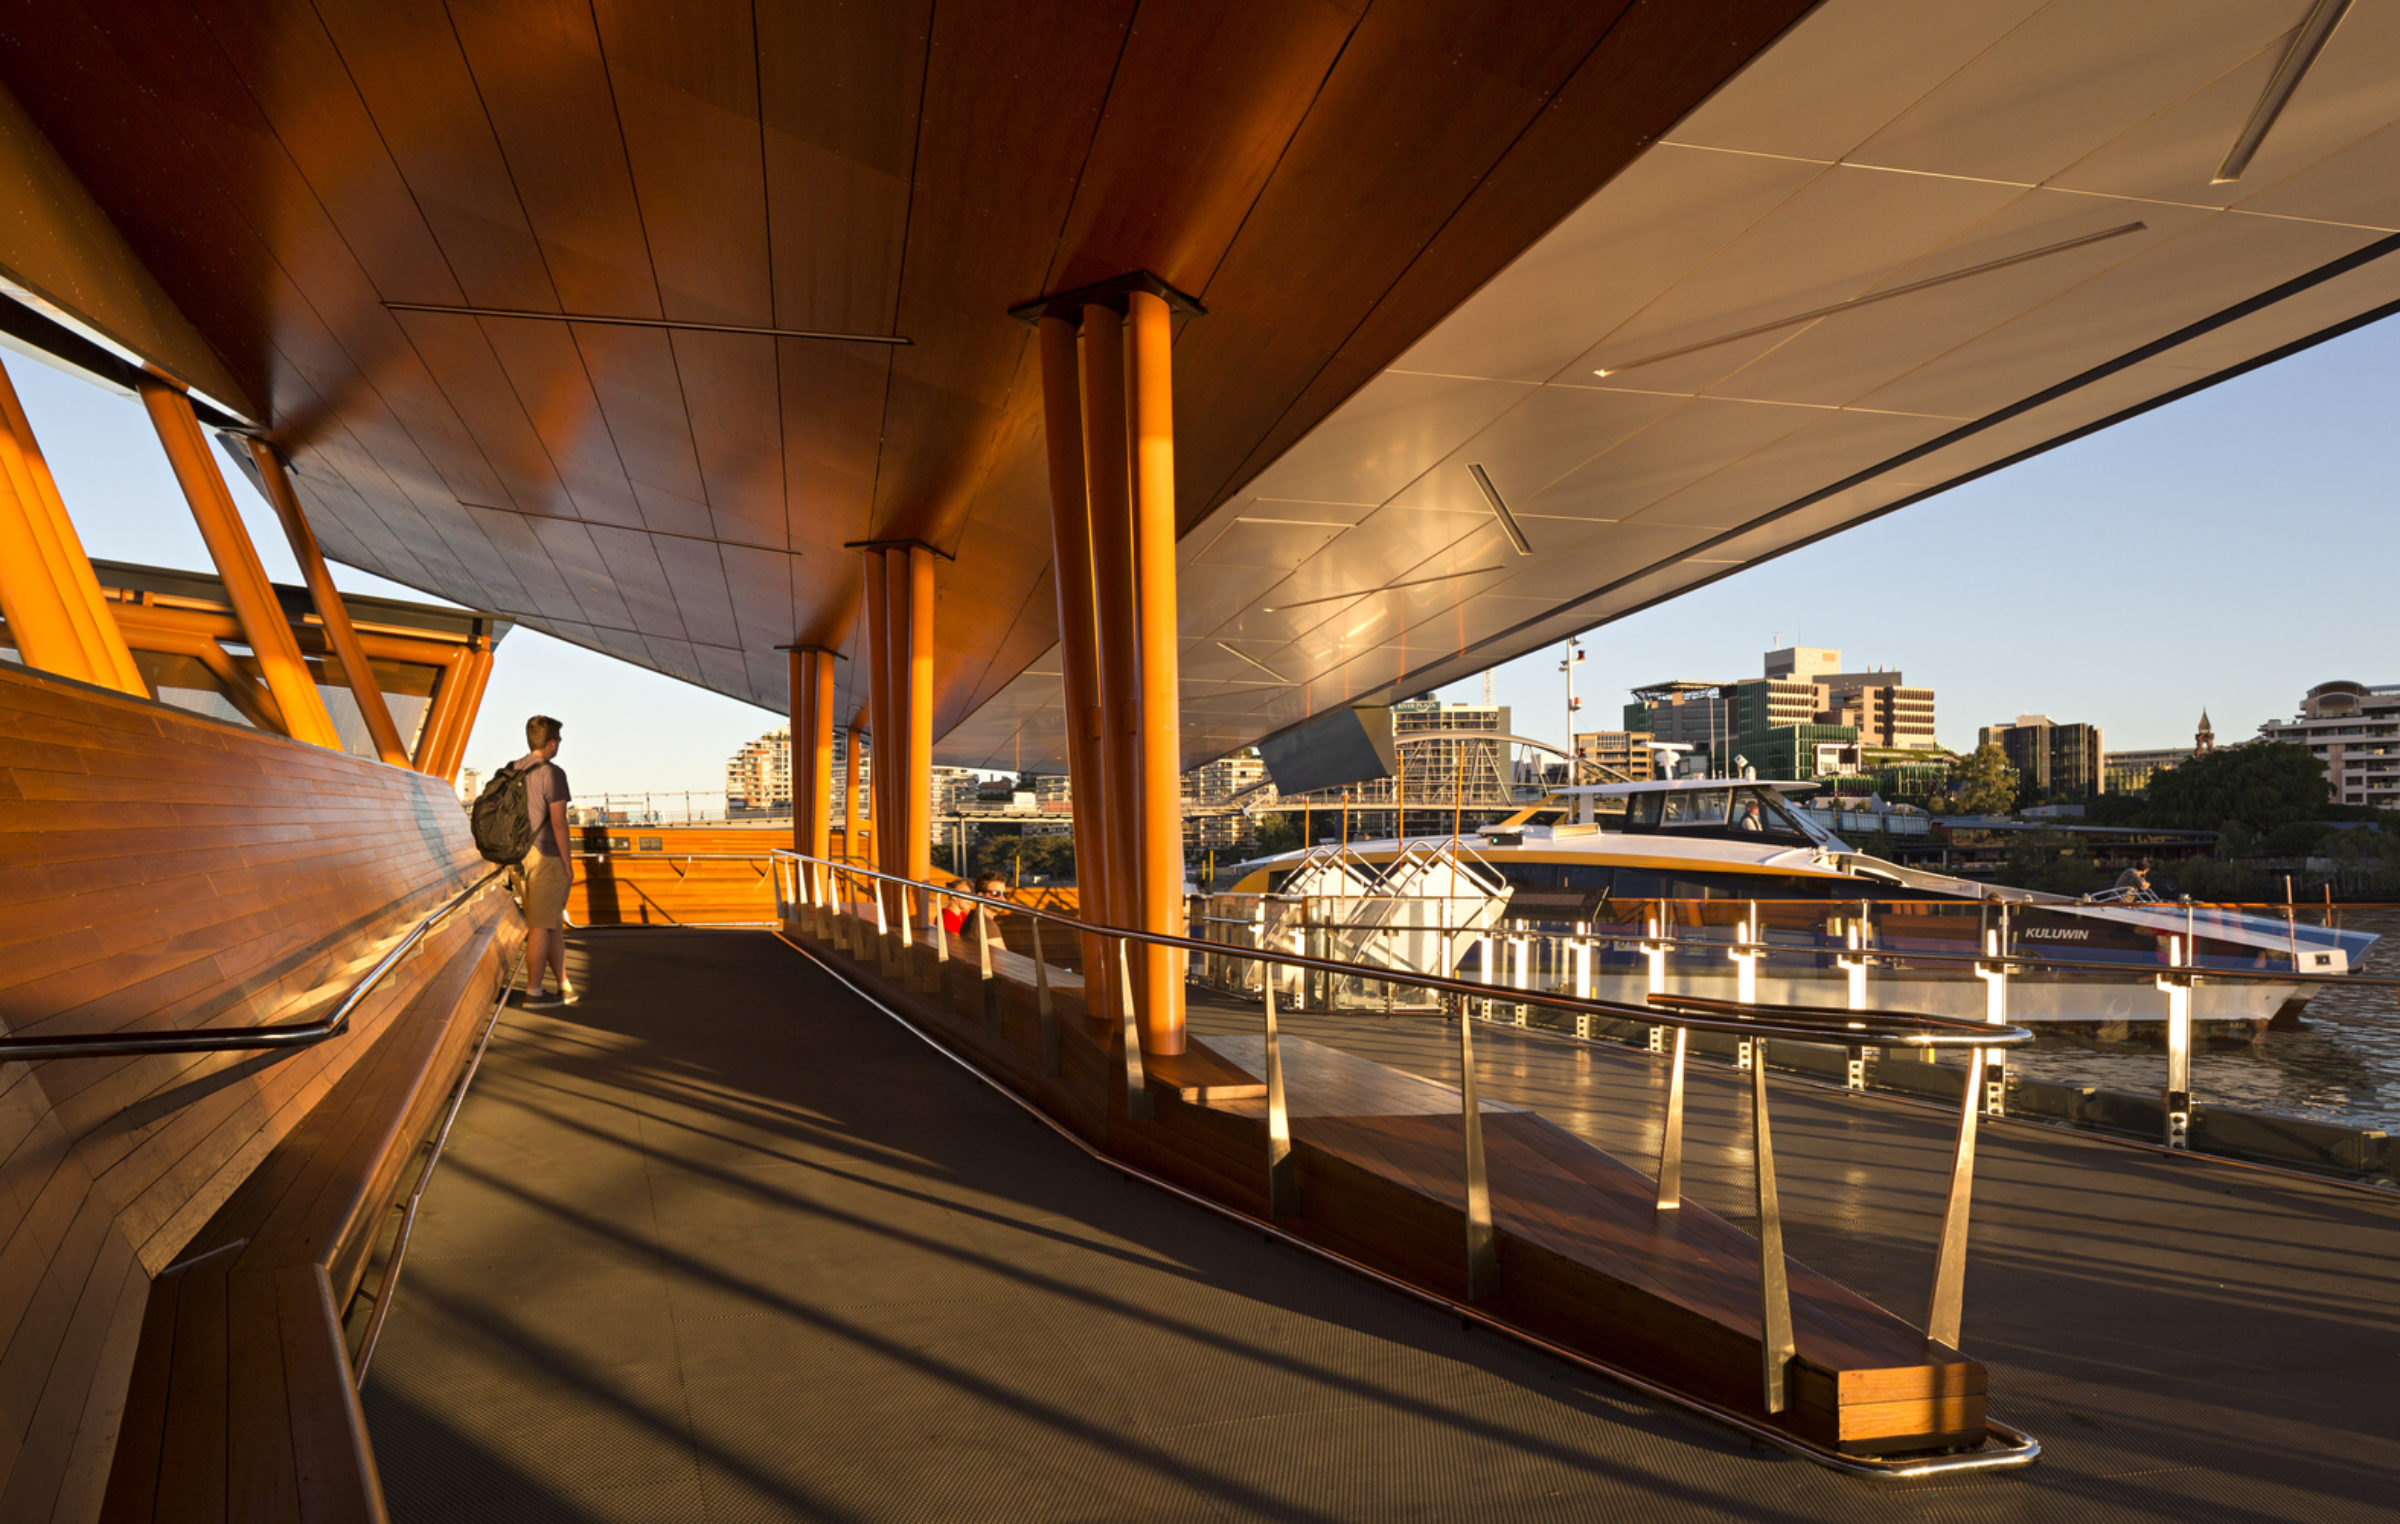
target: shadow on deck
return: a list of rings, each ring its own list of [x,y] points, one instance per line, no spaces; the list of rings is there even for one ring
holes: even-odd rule
[[[764,932],[603,933],[578,940],[584,1004],[552,1013],[509,1013],[466,1105],[399,1290],[366,1398],[384,1485],[395,1518],[2365,1517],[2385,1507],[2400,1451],[2373,1412],[2370,1371],[2389,1369],[2390,1324],[2340,1289],[2395,1216],[2377,1204],[2300,1193],[2275,1213],[2333,1240],[2329,1281],[2229,1289],[2199,1283],[2194,1265],[2170,1257],[2122,1286],[2058,1280],[2111,1209],[2069,1179],[2054,1194],[2054,1229],[2032,1203],[1997,1208],[2008,1229],[1998,1251],[1980,1251],[1974,1296],[2048,1251],[2050,1284],[2074,1284],[2089,1306],[2062,1310],[2057,1330],[2011,1300],[2005,1333],[1981,1330],[2005,1401],[2034,1399],[2051,1457],[2031,1474],[1896,1489],[1820,1471],[1631,1398],[1136,1184],[1042,1128]],[[2262,1354],[2245,1333],[2273,1300],[2272,1328],[2335,1335],[2362,1405],[2351,1422],[2282,1422],[2216,1373]],[[1577,1129],[1590,1058],[1529,1041],[1486,1056],[1485,1092]],[[2162,1296],[2190,1339],[2143,1355],[2171,1366],[2135,1374],[2140,1401],[2111,1401],[2125,1338],[2091,1337],[2093,1318],[2129,1325]],[[1796,1219],[1826,1200],[1860,1252],[1906,1240],[1887,1203],[1795,1185]],[[1377,1023],[1309,1033],[1321,1041],[1403,1041]],[[2295,1397],[2292,1370],[2260,1372],[2274,1408]],[[2217,1270],[2274,1257],[2257,1242],[2230,1244]],[[1995,1152],[2096,1146],[1993,1138]],[[1796,1177],[1840,1152],[1807,1148]]]

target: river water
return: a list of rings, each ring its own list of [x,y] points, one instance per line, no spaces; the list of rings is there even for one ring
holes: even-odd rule
[[[2201,1050],[2193,1055],[2195,1101],[2400,1131],[2400,989],[2360,987],[2320,991],[2305,1010],[2300,1031],[2266,1033],[2256,1045]],[[2164,1087],[2165,1055],[2158,1043],[2116,1045],[2043,1034],[2032,1048],[2012,1052],[2010,1066],[2033,1079],[2153,1094]],[[2361,972],[2400,976],[2400,909],[2338,910],[2341,927],[2381,934]]]

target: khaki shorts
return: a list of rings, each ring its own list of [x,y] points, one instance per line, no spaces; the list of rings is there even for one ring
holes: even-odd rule
[[[523,895],[523,911],[527,928],[532,931],[563,929],[563,915],[570,887],[568,865],[563,857],[536,852],[528,855],[524,863],[526,879]]]

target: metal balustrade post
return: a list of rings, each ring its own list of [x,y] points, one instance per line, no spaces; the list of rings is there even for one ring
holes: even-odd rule
[[[1676,1026],[1673,1035],[1666,1104],[1663,1118],[1657,1180],[1656,1208],[1661,1211],[1679,1209],[1688,1030]]]
[[[2007,964],[1979,962],[1973,965],[1974,974],[1986,984],[1986,1022],[1995,1025],[2007,1025],[2009,971]],[[2002,1115],[2004,1088],[2004,1073],[1996,1063],[1985,1072],[1983,1102],[1986,1112],[1992,1115]],[[1985,929],[1982,936],[1984,956],[1997,959],[2004,956],[2002,939],[2006,924],[2004,908],[2002,930]]]
[[[2166,1038],[2166,1081],[2163,1094],[2165,1147],[2179,1150],[2187,1148],[2191,1113],[2191,1023],[2192,979],[2190,975],[2170,972],[2156,977],[2155,984],[2169,999]],[[2190,963],[2186,950],[2190,945],[2183,937],[2168,937],[2170,966]]]
[[[980,1001],[987,1036],[997,1042],[1003,1035],[999,990],[994,971],[991,947],[991,913],[989,907],[977,904],[973,912],[977,929],[977,945]]]
[[[1280,1055],[1280,1044],[1271,965],[1268,966],[1263,1005],[1263,1065],[1267,1096],[1267,1174],[1266,1189],[1269,1220],[1292,1214],[1298,1205],[1285,1084]]]
[[[1976,1101],[1984,1069],[1985,1049],[1969,1049],[1967,1082],[1962,1094],[1962,1106],[1926,1324],[1927,1340],[1955,1350],[1959,1347],[1963,1300],[1963,1282],[1977,1123],[1980,1109]]]
[[[1852,921],[1845,929],[1845,947],[1850,956],[1836,956],[1835,966],[1845,971],[1847,984],[1847,1010],[1863,1013],[1867,1008],[1866,984],[1868,960],[1864,955],[1864,937],[1861,921]],[[1871,1049],[1852,1043],[1846,1050],[1845,1085],[1849,1090],[1858,1091],[1865,1089],[1866,1064]]]
[[[1647,963],[1647,994],[1654,996],[1666,994],[1666,969],[1667,945],[1662,939],[1662,920],[1660,914],[1654,912],[1645,919],[1649,938],[1638,945]],[[1648,1050],[1654,1053],[1664,1052],[1666,1027],[1654,1024],[1648,1029]]]
[[[1756,968],[1759,955],[1745,946],[1756,942],[1757,920],[1756,904],[1751,902],[1746,920],[1736,927],[1737,947],[1727,953],[1737,968],[1736,1000],[1745,1006],[1757,1004]],[[1746,1037],[1739,1040],[1737,1051],[1737,1068],[1746,1072],[1763,1061],[1763,1055],[1755,1052],[1753,1039]]]
[[[1062,1072],[1061,1034],[1055,1011],[1042,937],[1042,919],[1038,916],[1030,917],[1035,978],[1037,1014],[1039,1024],[1042,1074],[1044,1078],[1059,1078]]]
[[[1786,1377],[1796,1349],[1792,1328],[1787,1266],[1784,1255],[1777,1184],[1772,1153],[1766,1071],[1763,1061],[1751,1070],[1754,1137],[1754,1175],[1760,1261],[1763,1396],[1765,1409],[1770,1414],[1782,1412],[1787,1405]]]
[[[876,925],[877,965],[880,971],[888,975],[893,972],[893,954],[889,923],[886,914],[884,881],[876,878],[872,882],[874,890]]]
[[[1468,1301],[1479,1300],[1497,1290],[1499,1269],[1491,1210],[1473,1051],[1472,1020],[1462,1018],[1459,1023],[1461,1082],[1462,1147],[1465,1176],[1464,1220]]]
[[[1594,964],[1598,949],[1591,936],[1591,923],[1578,923],[1578,937],[1570,949],[1575,972],[1573,989],[1577,999],[1590,1000],[1594,995]],[[1578,1012],[1575,1017],[1575,1034],[1578,1039],[1588,1040],[1592,1034],[1590,1014]]]
[[[1124,1053],[1124,1074],[1128,1118],[1145,1121],[1154,1117],[1154,1101],[1147,1088],[1140,1034],[1131,993],[1133,989],[1128,939],[1120,936],[1116,940],[1119,974],[1126,997],[1120,1001],[1120,1027]]]

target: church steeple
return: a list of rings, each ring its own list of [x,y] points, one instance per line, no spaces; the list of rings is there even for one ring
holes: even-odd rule
[[[2214,750],[2214,732],[2207,712],[2204,707],[2195,736],[2195,754],[2205,754]]]

